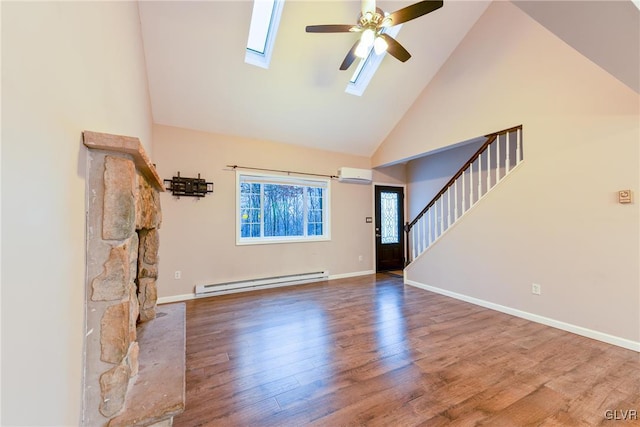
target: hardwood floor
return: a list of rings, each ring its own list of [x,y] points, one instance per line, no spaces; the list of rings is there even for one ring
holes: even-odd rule
[[[174,426],[328,426],[351,425],[391,426],[473,426],[543,426],[640,425],[640,354],[402,284],[402,278],[380,274],[313,284],[187,301],[187,342],[186,411],[174,419]]]

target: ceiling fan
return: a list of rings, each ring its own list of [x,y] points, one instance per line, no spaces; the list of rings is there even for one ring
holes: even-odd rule
[[[354,61],[356,57],[365,58],[372,47],[377,55],[385,51],[404,63],[411,57],[410,53],[392,37],[384,32],[385,29],[414,19],[434,11],[443,6],[443,0],[428,0],[419,2],[398,10],[389,14],[376,7],[375,0],[363,0],[360,16],[356,25],[331,24],[327,25],[312,25],[306,27],[306,33],[331,33],[352,32],[363,33],[347,54],[341,65],[339,70],[347,70]]]

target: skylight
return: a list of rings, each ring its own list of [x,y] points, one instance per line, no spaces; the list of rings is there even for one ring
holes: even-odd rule
[[[254,0],[253,9],[245,57],[245,62],[254,65],[264,68],[269,68],[270,61],[284,3],[285,0]]]
[[[373,48],[371,48],[366,58],[360,60],[355,71],[348,84],[346,90],[347,93],[359,96],[361,96],[364,92],[387,52],[377,55],[375,54]],[[384,32],[388,35],[395,38],[399,32],[402,26],[402,24],[385,29]]]

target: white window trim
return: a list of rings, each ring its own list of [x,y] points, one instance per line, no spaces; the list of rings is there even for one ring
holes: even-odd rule
[[[269,68],[271,58],[280,21],[285,0],[275,0],[272,14],[270,19],[269,28],[265,44],[265,52],[261,53],[245,47],[245,62],[252,65],[267,69]]]
[[[301,243],[327,241],[331,241],[331,178],[316,177],[312,178],[295,175],[282,175],[257,172],[246,170],[236,169],[236,211],[235,215],[236,233],[236,246],[269,244],[292,243]],[[306,181],[311,186],[317,185],[321,181],[325,190],[325,196],[323,212],[324,219],[323,223],[325,232],[324,236],[299,236],[247,238],[241,238],[241,205],[240,188],[241,176],[249,176],[266,178],[274,183],[290,184],[295,185],[303,185]]]

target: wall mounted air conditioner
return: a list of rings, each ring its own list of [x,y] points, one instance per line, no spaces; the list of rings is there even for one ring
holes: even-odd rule
[[[346,167],[341,167],[338,171],[338,177],[340,182],[352,183],[369,184],[372,182],[372,171],[368,169],[361,169]]]

